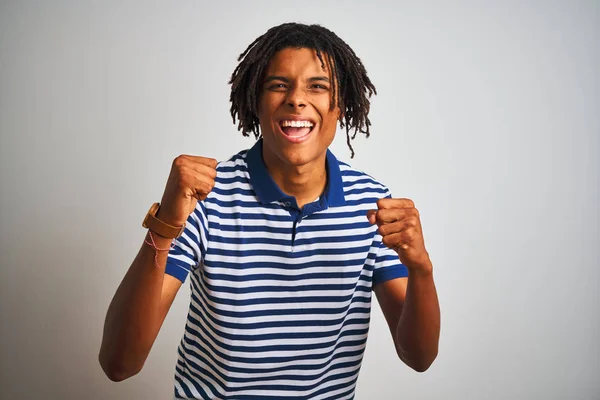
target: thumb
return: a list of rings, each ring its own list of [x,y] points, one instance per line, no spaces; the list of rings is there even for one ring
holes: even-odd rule
[[[376,223],[376,218],[377,210],[369,210],[367,213],[367,217],[371,225]]]

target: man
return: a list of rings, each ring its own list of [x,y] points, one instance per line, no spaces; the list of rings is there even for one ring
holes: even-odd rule
[[[153,205],[143,224],[149,228],[146,239],[116,293],[107,314],[99,362],[110,379],[120,381],[140,372],[177,291],[189,274],[191,281],[191,303],[175,373],[175,398],[273,399],[277,398],[334,399],[352,398],[367,338],[372,291],[376,294],[388,323],[399,358],[416,371],[425,371],[437,356],[440,322],[439,308],[432,272],[432,264],[425,248],[418,212],[410,199],[393,199],[386,188],[369,176],[337,160],[327,149],[333,141],[338,121],[345,129],[350,150],[350,129],[369,134],[369,97],[376,91],[359,59],[345,42],[324,27],[288,23],[273,28],[255,40],[239,58],[240,63],[231,77],[231,114],[245,136],[252,132],[259,140],[250,150],[241,152],[225,162],[197,156],[180,156],[175,160],[160,204]]]

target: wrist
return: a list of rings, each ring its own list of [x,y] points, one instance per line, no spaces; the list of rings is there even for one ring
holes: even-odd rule
[[[174,239],[180,237],[185,228],[185,222],[176,224],[166,222],[162,219],[157,217],[157,215],[160,210],[160,203],[154,203],[150,208],[142,224],[143,227],[148,229],[154,233],[168,239]]]
[[[167,237],[160,234],[148,228],[146,232],[145,240],[150,240],[151,236],[155,242],[160,246],[164,247],[164,245],[168,245],[174,241],[176,239],[168,237]]]
[[[156,218],[165,223],[174,226],[181,226],[185,224],[187,220],[183,220],[183,221],[176,217],[169,214],[167,210],[163,209],[162,205],[158,210],[155,216]]]
[[[159,252],[169,252],[174,246],[174,239],[165,238],[158,235],[154,235],[150,229],[146,236],[144,243],[146,244],[154,250],[154,265],[158,268],[160,268],[159,257]]]
[[[433,275],[433,266],[431,262],[425,262],[425,263],[406,265],[406,266],[408,270],[409,276],[415,276],[428,277]]]

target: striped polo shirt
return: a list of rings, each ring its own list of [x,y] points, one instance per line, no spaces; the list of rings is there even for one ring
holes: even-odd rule
[[[376,209],[376,200],[390,196],[388,189],[369,176],[341,162],[328,150],[326,160],[328,179],[326,189],[319,198],[299,209],[294,197],[284,194],[270,176],[262,160],[262,138],[249,150],[242,151],[227,161],[218,164],[214,189],[189,217],[184,234],[176,242],[168,257],[166,272],[184,281],[189,274],[191,282],[191,301],[184,334],[179,346],[175,377],[175,399],[349,399],[353,397],[368,334],[373,284],[408,275],[396,253],[383,245],[376,226],[368,223],[367,210]]]

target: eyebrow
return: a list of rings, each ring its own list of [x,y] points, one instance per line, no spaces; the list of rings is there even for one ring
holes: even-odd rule
[[[291,82],[289,81],[291,80],[283,76],[279,76],[274,75],[270,76],[269,76],[265,79],[265,83],[268,83],[274,81],[282,81],[287,83]],[[308,79],[309,82],[322,81],[329,83],[330,83],[330,79],[328,77],[324,76],[316,76]]]
[[[309,79],[310,82],[319,81],[323,81],[329,83],[330,83],[330,79],[328,77],[324,76],[316,76],[318,77],[313,77]]]

